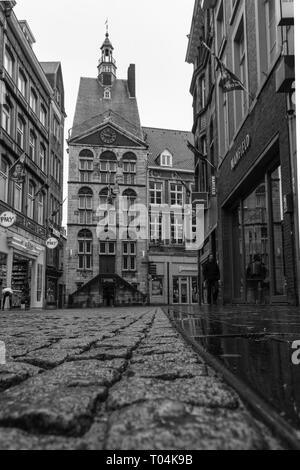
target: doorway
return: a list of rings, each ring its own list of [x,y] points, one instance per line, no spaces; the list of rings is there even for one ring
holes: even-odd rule
[[[103,286],[103,303],[105,307],[113,307],[115,304],[115,285],[112,283],[104,283]]]
[[[173,304],[185,305],[198,304],[198,277],[179,277],[175,276],[177,277],[173,277]]]
[[[15,252],[13,256],[12,277],[11,285],[13,292],[13,308],[20,308],[23,304],[28,308],[30,307],[31,297],[31,283],[32,261],[25,257],[16,253]]]

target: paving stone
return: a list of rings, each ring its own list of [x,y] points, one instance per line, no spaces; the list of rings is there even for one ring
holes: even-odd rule
[[[81,337],[77,338],[69,339],[63,339],[59,341],[59,342],[52,346],[53,349],[66,349],[64,350],[73,349],[80,350],[80,352],[90,348],[92,344],[96,342],[98,340],[94,338],[96,337],[89,337],[87,338]]]
[[[105,387],[93,386],[87,387],[62,387],[58,389],[50,390],[43,389],[41,393],[37,388],[35,392],[31,389],[23,389],[23,393],[5,396],[6,391],[1,395],[0,416],[0,427],[17,427],[34,433],[49,434],[68,436],[79,436],[88,430],[92,422],[97,403],[101,400],[105,399],[107,395],[107,390]],[[27,392],[32,395],[23,395]]]
[[[24,431],[18,429],[0,428],[0,450],[38,450],[85,450],[86,447],[80,439],[72,438],[65,438],[61,436],[38,436],[32,435]]]
[[[137,351],[130,360],[131,364],[146,364],[156,362],[162,362],[167,361],[165,362],[173,363],[184,366],[185,364],[200,363],[204,363],[195,353],[185,352],[181,354],[173,354],[169,353],[163,354],[155,354],[146,356],[139,354],[139,349]]]
[[[110,416],[106,450],[150,450],[199,450],[267,450],[269,446],[263,435],[253,421],[241,410],[194,408],[175,401],[165,400],[147,402],[116,411]]]
[[[113,387],[110,391],[107,403],[108,409],[115,409],[120,408],[144,401],[163,399],[170,397],[175,400],[196,406],[200,406],[214,408],[221,408],[236,409],[239,405],[238,396],[222,382],[213,377],[196,377],[189,379],[180,379],[172,381],[165,381],[136,377],[132,378],[124,378]]]
[[[0,392],[11,387],[17,385],[22,382],[31,377],[38,375],[42,370],[42,369],[36,367],[25,363],[19,363],[16,362],[12,363],[8,363],[4,365],[0,365]]]
[[[45,349],[33,352],[21,358],[23,361],[36,366],[44,368],[53,368],[63,363],[71,355],[80,354],[81,350],[54,349]]]
[[[129,362],[125,359],[117,358],[109,360],[105,359],[97,359],[95,360],[101,361],[101,366],[104,368],[114,369],[120,372],[124,372]],[[87,355],[83,354],[82,355],[74,356],[74,358],[72,358],[72,362],[88,361],[92,359],[89,357],[84,357]]]
[[[98,341],[95,345],[95,347],[102,347],[121,348],[135,348],[136,346],[141,340],[139,337],[132,336],[126,337],[120,336],[118,336],[113,338],[102,340],[104,341]]]
[[[121,358],[128,359],[131,355],[131,349],[126,347],[127,348],[121,348],[101,347],[97,347],[99,348],[94,348],[87,352],[80,355],[81,360],[82,359],[91,359],[108,360],[117,358]],[[72,356],[71,355],[71,359],[75,359],[76,360],[77,359]]]
[[[135,376],[147,378],[154,378],[162,380],[171,381],[180,378],[191,378],[197,376],[207,376],[207,368],[205,365],[195,364],[182,364],[180,365],[173,362],[162,361],[160,362],[157,361],[155,362],[148,361],[143,363],[137,364],[131,364],[129,368],[127,369],[126,374],[129,377]]]
[[[70,362],[63,364],[39,378],[39,383],[42,383],[46,385],[56,386],[64,385],[70,387],[70,386],[83,385],[87,386],[91,385],[98,386],[110,386],[120,379],[120,373],[114,368],[109,368],[109,365],[99,361],[92,360],[90,361],[84,361]]]

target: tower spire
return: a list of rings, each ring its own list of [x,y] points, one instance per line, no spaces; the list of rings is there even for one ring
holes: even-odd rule
[[[117,69],[115,59],[113,58],[113,54],[114,48],[109,38],[108,18],[105,23],[106,27],[106,33],[104,42],[101,48],[101,57],[99,61],[98,68],[98,78],[102,84],[102,85],[107,86],[112,86],[113,82],[116,78],[116,71]]]

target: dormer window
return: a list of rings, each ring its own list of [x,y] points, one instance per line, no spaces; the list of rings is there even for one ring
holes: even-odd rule
[[[172,167],[173,162],[173,158],[171,153],[170,152],[166,150],[161,155],[161,166],[166,167]]]
[[[104,94],[104,99],[111,99],[111,93],[110,89],[105,89]]]

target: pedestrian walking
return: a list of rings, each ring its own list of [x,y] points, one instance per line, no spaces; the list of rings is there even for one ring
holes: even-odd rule
[[[12,303],[13,291],[11,287],[7,287],[2,290],[2,310],[4,310],[7,297],[9,298],[9,302],[10,310],[12,307]]]
[[[219,288],[220,272],[218,264],[215,260],[214,256],[211,254],[209,257],[208,262],[204,265],[203,272],[203,277],[206,284],[207,290],[207,301],[209,305],[214,304],[216,305],[218,300]]]

